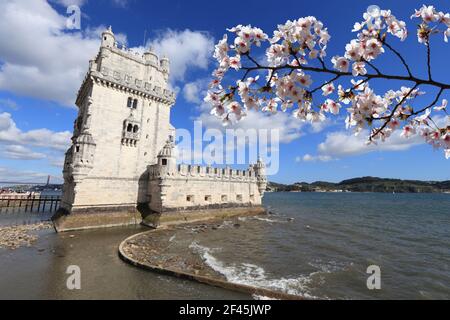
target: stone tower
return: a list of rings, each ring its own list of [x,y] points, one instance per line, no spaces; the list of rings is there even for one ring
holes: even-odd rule
[[[253,164],[253,169],[255,172],[255,177],[256,175],[258,189],[261,195],[263,195],[264,194],[267,187],[267,181],[265,169],[265,165],[261,158],[258,158],[257,162],[254,166]]]
[[[169,138],[174,136],[174,129],[170,123],[170,110],[175,101],[175,94],[168,89],[169,61],[166,57],[161,59],[150,50],[142,54],[134,53],[117,44],[113,31],[110,28],[102,33],[101,45],[98,54],[89,64],[89,69],[78,93],[76,104],[79,109],[78,116],[75,122],[71,148],[67,151],[63,170],[64,180],[63,196],[60,209],[53,218],[56,230],[60,231],[109,225],[118,225],[127,224],[140,218],[136,208],[139,204],[148,202],[147,187],[147,166],[157,164],[159,152]]]

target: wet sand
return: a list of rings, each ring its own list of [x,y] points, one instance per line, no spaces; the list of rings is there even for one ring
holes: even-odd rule
[[[150,229],[139,226],[80,231],[58,234],[52,229],[37,230],[32,232],[37,238],[31,246],[23,246],[13,250],[0,247],[0,299],[252,299],[250,295],[235,292],[189,281],[150,272],[136,268],[122,261],[118,255],[118,247],[121,241],[130,236]],[[69,275],[66,272],[69,265],[78,265],[81,270],[81,290],[69,290],[65,284]]]

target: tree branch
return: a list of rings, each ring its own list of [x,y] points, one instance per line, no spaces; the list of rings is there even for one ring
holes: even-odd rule
[[[376,130],[370,137],[369,140],[372,141],[372,139],[382,132],[382,131],[387,125],[391,120],[394,114],[398,108],[400,106],[404,103],[410,94],[417,88],[418,84],[417,84],[412,88],[408,91],[408,92],[396,105],[391,112],[389,116],[385,117],[382,118],[386,120],[381,127]]]
[[[412,76],[404,76],[392,75],[382,73],[378,74],[370,74],[362,75],[361,78],[374,79],[380,79],[397,80],[413,82],[419,85],[429,85],[437,87],[444,89],[450,89],[450,84],[443,83],[428,79],[423,79]],[[302,65],[296,66],[290,65],[286,65],[273,67],[260,65],[255,67],[243,67],[240,69],[253,71],[254,70],[271,70],[276,71],[288,69],[301,70],[322,73],[327,73],[335,75],[346,76],[353,76],[351,72],[343,72],[326,68],[313,67]]]
[[[405,67],[407,71],[409,76],[412,77],[414,77],[413,76],[409,67],[402,55],[385,41],[386,40],[381,40],[384,45],[390,50],[400,59],[402,63]]]
[[[430,42],[428,39],[427,44],[427,60],[428,76],[429,80],[432,80],[431,69],[431,55]]]
[[[364,60],[362,61],[366,63],[372,68],[373,68],[378,75],[382,74],[378,68],[373,64],[366,60]]]
[[[436,96],[432,103],[420,110],[413,112],[412,112],[410,116],[416,115],[421,113],[435,105],[438,101],[440,97],[444,90],[442,87]]]
[[[320,86],[310,91],[310,94],[312,94],[321,89],[325,86],[340,78],[341,76],[342,75],[337,75],[331,79]]]

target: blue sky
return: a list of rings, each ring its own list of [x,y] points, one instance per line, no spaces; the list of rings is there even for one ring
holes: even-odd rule
[[[271,34],[276,25],[291,19],[312,15],[323,22],[331,34],[327,58],[344,53],[344,46],[356,35],[351,32],[354,22],[359,21],[369,5],[377,5],[384,9],[390,8],[395,16],[407,23],[410,34],[404,44],[392,38],[391,43],[402,52],[417,76],[425,75],[425,47],[417,43],[415,32],[415,22],[409,19],[414,10],[422,5],[424,1],[348,1],[283,1],[276,5],[271,1],[201,1],[77,0],[31,1],[26,5],[7,0],[0,5],[0,59],[0,180],[16,181],[33,180],[43,181],[46,175],[61,176],[61,163],[77,111],[73,105],[76,90],[88,65],[88,60],[98,49],[98,31],[111,24],[114,32],[127,42],[129,47],[143,46],[145,29],[147,42],[162,50],[169,50],[168,55],[174,55],[169,46],[171,37],[180,43],[179,51],[171,59],[176,65],[171,82],[178,92],[178,99],[172,111],[172,124],[178,128],[192,128],[192,120],[206,117],[200,106],[203,87],[215,65],[210,53],[212,44],[222,37],[226,28],[239,24],[252,24]],[[334,119],[319,130],[283,115],[273,121],[288,129],[280,147],[280,170],[270,180],[287,183],[322,180],[335,181],[358,176],[373,176],[431,180],[450,180],[450,160],[445,159],[442,150],[434,151],[431,146],[410,141],[394,141],[391,145],[373,149],[347,148],[353,143],[359,143],[345,131],[343,119]],[[436,81],[448,82],[450,44],[445,44],[440,35],[433,40],[433,74]],[[66,15],[66,6],[72,3],[80,5],[82,13],[81,32],[64,30],[61,26]],[[401,65],[390,55],[384,54],[376,64],[390,73],[402,73]],[[390,88],[398,89],[402,83],[374,83],[374,88],[382,92]],[[439,10],[450,12],[448,1],[427,1]],[[331,157],[333,161],[322,161],[325,155]],[[423,101],[431,101],[432,97],[426,96]]]

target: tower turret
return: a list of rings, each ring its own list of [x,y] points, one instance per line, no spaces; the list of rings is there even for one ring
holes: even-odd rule
[[[115,36],[112,30],[112,29],[111,25],[109,28],[102,33],[102,40],[101,45],[102,47],[106,47],[113,48],[115,45]]]
[[[266,190],[267,184],[267,180],[265,170],[265,165],[261,158],[258,158],[257,162],[254,166],[254,169],[257,180],[258,189],[261,195],[263,195]]]
[[[170,71],[170,62],[168,57],[164,56],[160,61],[160,65],[164,76],[165,80],[168,81],[168,79]]]
[[[165,57],[161,58],[160,63],[161,67],[163,71],[163,72],[168,73],[170,72],[170,62],[168,57],[164,56]]]
[[[144,57],[145,61],[156,66],[158,65],[159,58],[157,54],[153,51],[152,47],[151,47],[144,53]]]
[[[72,172],[73,178],[75,182],[80,182],[89,172],[93,167],[94,156],[96,145],[92,136],[88,131],[83,131],[74,141],[73,150],[71,151],[73,158],[73,167]]]
[[[170,138],[166,142],[166,143],[159,153],[157,157],[158,159],[158,164],[160,172],[160,176],[162,177],[166,175],[169,175],[175,171],[176,167],[176,161],[174,149],[174,145]]]

